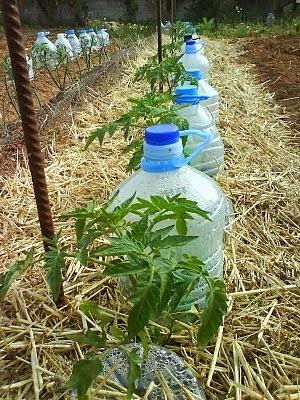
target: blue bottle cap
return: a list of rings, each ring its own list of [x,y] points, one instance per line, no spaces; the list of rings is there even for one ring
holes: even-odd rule
[[[175,90],[175,94],[179,96],[186,96],[193,97],[198,95],[198,91],[196,86],[194,85],[183,85],[181,86],[177,86]]]
[[[187,40],[186,45],[191,46],[196,44],[196,41],[191,39],[192,40]]]
[[[45,37],[45,32],[39,32],[37,33],[38,37]]]
[[[87,31],[89,33],[91,33],[95,31],[91,28],[88,28]]]
[[[154,125],[147,128],[146,127],[145,134],[145,142],[150,145],[157,146],[162,146],[172,144],[178,142],[179,140],[180,135],[179,134],[179,130],[177,126],[173,124],[157,124],[159,125]]]
[[[67,29],[67,34],[74,34],[75,33],[74,29],[69,29],[68,31]]]
[[[186,72],[192,75],[194,79],[195,78],[196,80],[200,80],[202,79],[202,75],[200,70],[198,69],[186,69]]]

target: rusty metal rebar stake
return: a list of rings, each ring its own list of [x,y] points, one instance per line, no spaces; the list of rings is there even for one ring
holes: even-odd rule
[[[17,0],[1,0],[1,6],[9,52],[11,60],[12,70],[16,88],[18,102],[21,118],[29,164],[33,185],[38,215],[42,236],[51,239],[54,235],[54,228],[44,168],[44,159],[42,153],[34,107],[31,85],[29,77],[27,62]],[[47,250],[47,243],[44,241],[45,250]],[[61,297],[57,303],[63,299]]]
[[[41,230],[44,237],[53,238],[54,234],[54,229],[45,175],[44,168],[44,160],[42,154],[34,106],[24,44],[18,7],[17,0],[1,0],[1,5],[5,27],[5,31],[8,45],[14,79],[15,83],[25,142],[36,202]]]

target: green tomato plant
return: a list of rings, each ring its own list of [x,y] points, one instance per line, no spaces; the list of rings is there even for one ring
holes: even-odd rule
[[[197,342],[200,347],[205,347],[221,325],[227,309],[227,302],[224,283],[220,280],[209,276],[202,261],[197,257],[186,255],[178,258],[175,248],[183,246],[196,238],[188,235],[187,221],[196,215],[209,220],[207,213],[199,208],[196,203],[176,195],[172,197],[151,196],[149,200],[132,197],[110,212],[111,202],[100,207],[93,202],[83,209],[79,209],[65,215],[65,218],[74,218],[77,237],[77,249],[75,256],[86,265],[90,263],[97,264],[102,268],[104,276],[115,278],[126,278],[130,281],[129,294],[130,309],[127,321],[127,328],[125,332],[114,326],[109,326],[114,318],[94,302],[87,299],[81,303],[80,310],[99,324],[102,330],[101,334],[89,330],[84,334],[69,335],[69,338],[83,344],[98,348],[105,347],[108,334],[118,338],[121,345],[137,337],[141,341],[146,353],[149,348],[149,341],[163,344],[162,340],[169,340],[177,321],[187,321],[189,317],[198,325]],[[88,358],[81,360],[75,364],[67,387],[81,393],[83,399],[97,374],[88,380],[89,385],[81,386],[85,381],[87,372],[91,365],[98,363],[98,375],[102,372],[101,357],[88,354]],[[182,301],[198,283],[200,279],[205,279],[209,287],[204,310],[195,310],[191,313],[178,311],[178,307]],[[128,353],[129,370],[128,383],[128,399],[134,392],[134,383],[138,378],[140,361],[135,353]],[[167,338],[158,333],[155,321],[168,328],[169,333]],[[97,241],[104,236],[108,238],[109,244],[99,246]],[[185,279],[179,281],[177,272],[184,273]]]
[[[183,130],[189,127],[187,120],[178,114],[178,109],[183,106],[176,106],[172,104],[173,96],[168,92],[161,94],[157,94],[150,92],[139,98],[129,98],[128,101],[132,106],[129,110],[114,121],[102,125],[90,133],[86,143],[86,149],[90,146],[92,142],[97,139],[101,146],[106,135],[113,136],[119,129],[123,134],[124,140],[130,143],[123,148],[123,153],[127,153],[131,152],[132,156],[126,171],[130,171],[138,167],[143,153],[143,141],[141,136],[135,133],[137,128],[141,131],[149,126],[160,123],[173,123]]]

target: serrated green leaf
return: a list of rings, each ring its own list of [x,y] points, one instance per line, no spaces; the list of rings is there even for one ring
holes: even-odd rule
[[[178,235],[174,235],[172,236],[168,236],[161,240],[159,246],[160,249],[164,249],[171,248],[179,246],[182,246],[198,238],[197,236],[190,236]]]
[[[125,276],[139,273],[144,271],[148,269],[148,263],[143,260],[139,260],[143,262],[135,263],[133,263],[125,261],[121,261],[118,263],[114,263],[106,267],[103,273],[106,276]]]
[[[164,275],[160,274],[161,280],[162,282],[160,290],[161,292],[160,301],[158,305],[157,304],[156,315],[158,318],[167,307],[168,304],[174,293],[175,286],[174,283],[174,279],[173,274],[169,272],[170,273],[168,273]]]
[[[143,151],[142,146],[139,148],[133,153],[128,165],[126,169],[126,172],[132,172],[130,171],[135,170],[139,167],[143,153]]]
[[[192,271],[193,272],[201,275],[202,276],[208,276],[208,271],[203,268],[205,265],[198,257],[192,256],[191,256],[184,254],[181,261],[177,264],[177,269],[184,269],[188,271]]]
[[[86,224],[86,218],[80,218],[75,222],[75,226],[76,234],[77,241],[80,241],[83,235],[85,226]]]
[[[82,248],[82,249],[77,251],[74,253],[76,258],[79,260],[82,265],[86,266],[88,262],[88,250],[86,248]]]
[[[118,123],[114,122],[112,122],[108,124],[108,126],[107,130],[109,135],[111,136],[115,133],[118,128]]]
[[[185,219],[180,216],[176,219],[176,229],[178,233],[178,234],[183,235],[187,235],[187,225]]]
[[[129,339],[133,338],[145,327],[149,320],[151,315],[155,314],[157,305],[159,301],[160,295],[159,288],[156,283],[146,282],[139,282],[135,289],[134,298],[135,303],[133,307],[129,313],[128,322],[128,335]]]
[[[82,301],[79,307],[79,308],[87,317],[92,318],[93,318],[98,321],[105,325],[112,321],[114,318],[113,316],[103,311],[98,305],[95,301],[89,300],[84,300],[86,301]]]
[[[177,278],[174,278],[174,282],[175,281],[173,293],[170,299],[169,306],[170,313],[171,312],[175,312],[177,308],[181,302],[190,292],[194,287],[197,281],[198,281],[198,277],[196,275],[192,275],[192,276],[187,274],[185,278],[185,281],[177,282],[175,280]]]
[[[115,337],[116,338],[121,341],[124,340],[125,336],[121,329],[115,325],[112,325],[110,328],[109,332],[111,336]]]
[[[56,247],[49,246],[49,250],[47,250],[44,255],[45,259],[45,269],[47,272],[47,281],[53,297],[54,301],[57,301],[60,292],[60,288],[63,283],[62,274],[65,264],[65,253],[64,249],[60,247],[58,243],[58,238],[57,240]],[[52,245],[55,245],[54,241]]]
[[[141,237],[141,241],[143,241],[142,238],[145,234],[147,230],[149,222],[149,217],[148,213],[145,213],[140,220],[131,224],[131,231],[132,235],[137,237]]]
[[[80,344],[84,345],[88,345],[96,347],[101,347],[105,346],[106,342],[106,334],[104,330],[103,329],[102,336],[99,336],[97,332],[96,331],[86,330],[88,331],[84,334],[85,333],[79,333],[67,335],[65,336],[69,339],[75,341]]]
[[[174,226],[172,225],[154,231],[148,232],[147,233],[147,242],[151,248],[158,248],[163,237],[164,238],[173,228],[174,230]]]
[[[94,254],[101,256],[114,256],[126,254],[138,254],[142,252],[143,250],[143,244],[134,238],[125,237],[117,238],[112,237],[111,239],[110,237],[110,244],[104,246],[99,248]]]
[[[66,385],[66,388],[74,390],[77,394],[78,400],[88,400],[89,396],[86,394],[99,374],[101,374],[103,368],[102,363],[99,358],[93,357],[94,358],[85,359],[78,361],[74,364],[72,373],[70,378]]]
[[[21,275],[33,264],[34,248],[33,248],[27,253],[26,257],[23,261],[19,261],[12,265],[6,273],[0,277],[0,302],[2,302],[6,295],[13,282]]]
[[[86,139],[85,150],[91,145],[91,144],[94,140],[98,139],[100,145],[102,145],[104,138],[105,134],[107,131],[107,127],[105,126],[98,128],[91,132],[87,140]]]
[[[128,364],[127,385],[127,399],[130,400],[135,392],[137,388],[137,383],[141,375],[141,366],[142,360],[140,356],[138,355],[137,350],[134,350],[130,351],[126,351],[126,353]]]
[[[141,330],[138,335],[141,341],[141,342],[143,349],[143,358],[146,359],[147,359],[149,354],[151,342],[151,340],[148,333],[146,329],[142,330]]]
[[[205,348],[208,343],[217,332],[219,327],[223,322],[223,317],[227,311],[227,299],[224,282],[216,279],[210,279],[210,289],[206,298],[205,307],[203,312],[201,316],[201,324],[198,331],[197,338],[197,343],[201,348]]]

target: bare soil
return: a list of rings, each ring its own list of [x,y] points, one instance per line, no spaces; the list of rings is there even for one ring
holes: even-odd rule
[[[258,74],[261,83],[264,83],[269,91],[274,94],[274,99],[282,108],[283,112],[287,114],[287,118],[291,127],[294,131],[297,142],[300,142],[300,133],[299,129],[300,123],[300,37],[292,35],[282,35],[268,38],[253,37],[243,42],[245,53],[242,59],[255,65],[256,70]]]

